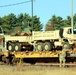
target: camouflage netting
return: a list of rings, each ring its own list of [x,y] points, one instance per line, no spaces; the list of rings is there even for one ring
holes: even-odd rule
[[[24,28],[24,30],[21,29],[21,27],[15,27],[11,34],[11,35],[20,36],[29,36],[33,34],[31,34],[31,30],[28,26],[28,28]]]
[[[27,36],[32,34],[31,33],[31,32],[29,28],[25,28],[23,32],[22,30],[22,34],[26,36],[27,34]]]
[[[22,31],[21,27],[15,27],[11,33],[11,35],[20,35]]]

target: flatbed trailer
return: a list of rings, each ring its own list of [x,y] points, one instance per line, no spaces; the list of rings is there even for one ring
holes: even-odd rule
[[[60,54],[61,50],[58,51],[58,50],[57,51],[41,51],[41,52],[36,52],[36,51],[21,51],[21,52],[19,51],[19,52],[9,52],[7,51],[7,52],[0,52],[0,56],[3,55],[5,56],[8,57],[9,55],[15,56],[15,58],[48,58],[49,57],[49,58],[59,57],[59,54]],[[72,55],[75,55],[76,53],[75,54],[73,50],[70,50],[67,52],[69,55],[67,57],[71,57],[72,56],[73,57]],[[75,57],[75,56],[74,57]]]
[[[14,62],[13,63],[18,61],[19,63],[20,59],[25,59],[25,62],[28,60],[26,59],[30,60],[30,63],[33,62],[31,59],[35,59],[41,61],[39,60],[43,60],[43,59],[47,62],[50,60],[53,62],[57,62],[59,57],[59,55],[61,51],[62,50],[57,51],[59,50],[55,51],[45,51],[39,52],[33,51],[29,51],[25,52],[27,51],[19,52],[7,52],[9,51],[5,52],[0,52],[0,56],[2,60],[2,61],[6,61],[6,63],[10,62]],[[75,61],[76,58],[76,53],[74,53],[74,50],[69,50],[67,54],[67,58],[74,58],[75,62],[76,60]],[[57,61],[55,59],[56,57]],[[69,61],[71,61],[70,59]],[[53,60],[51,60],[51,59],[52,59]],[[45,61],[43,61],[43,62],[44,62]]]
[[[39,52],[33,51],[25,51],[21,52],[23,51],[19,52],[8,52],[9,54],[15,56],[15,58],[58,58],[60,53],[61,53],[61,50],[57,51],[59,50],[55,51],[43,51]],[[67,53],[67,57],[76,57],[76,52],[73,51],[75,50],[69,50]]]
[[[58,52],[53,52],[50,51],[46,52],[11,52],[10,54],[15,56],[17,58],[46,58],[50,57],[50,58],[54,57],[58,57]]]

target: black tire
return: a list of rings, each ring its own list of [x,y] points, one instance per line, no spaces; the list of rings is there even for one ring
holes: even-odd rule
[[[14,50],[14,44],[12,43],[10,44],[8,44],[7,49],[9,52],[13,52]]]
[[[17,52],[21,50],[21,45],[18,43],[16,43],[15,46],[15,48],[14,48],[16,52]]]
[[[48,42],[45,42],[44,45],[44,50],[46,51],[50,51],[52,48],[52,43]]]
[[[37,43],[36,50],[37,51],[42,51],[43,49],[43,44],[44,43],[41,42]]]
[[[67,45],[68,49],[72,49],[72,45],[70,44],[68,43],[70,42],[65,42],[63,46],[64,48],[64,45]]]

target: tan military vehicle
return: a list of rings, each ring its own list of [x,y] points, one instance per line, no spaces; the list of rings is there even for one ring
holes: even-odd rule
[[[66,27],[59,30],[55,30],[55,31],[45,31],[45,32],[41,32],[41,31],[35,31],[33,33],[34,46],[36,50],[43,51],[44,50],[44,51],[48,51],[51,50],[52,48],[56,48],[56,49],[63,46],[63,42],[65,42],[68,45],[68,48],[72,48],[73,47],[73,45],[76,42],[76,28],[72,28],[72,27]],[[72,30],[73,29],[73,30]],[[72,32],[73,31],[73,32]]]

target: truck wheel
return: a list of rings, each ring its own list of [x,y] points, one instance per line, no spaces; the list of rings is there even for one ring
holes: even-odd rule
[[[52,48],[52,43],[48,42],[45,42],[44,45],[44,50],[46,51],[50,51]]]
[[[16,43],[15,46],[15,50],[16,52],[21,50],[21,45],[18,43]]]
[[[69,42],[65,42],[63,46],[64,48],[65,43],[67,45],[68,49],[72,49],[72,45],[69,44]]]
[[[39,42],[38,44],[37,42],[36,51],[42,51],[43,49],[43,43]]]
[[[14,44],[10,43],[12,44],[8,44],[7,49],[9,52],[14,51]]]

